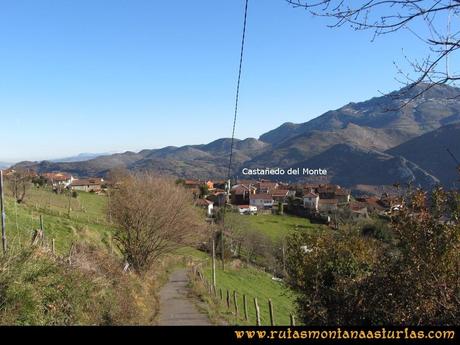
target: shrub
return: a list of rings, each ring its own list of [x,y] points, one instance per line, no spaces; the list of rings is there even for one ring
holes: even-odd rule
[[[175,184],[172,180],[147,174],[130,175],[123,179],[111,197],[110,212],[118,227],[114,237],[129,264],[138,272],[146,271],[155,260],[170,252],[179,246],[190,243],[196,239],[198,234],[205,229],[204,220],[201,220],[190,196],[183,187]]]
[[[460,325],[460,280],[458,268],[460,264],[460,246],[459,203],[458,194],[445,192],[438,188],[430,195],[420,190],[411,193],[401,200],[402,209],[392,215],[390,229],[394,237],[393,241],[389,243],[381,241],[378,228],[374,226],[368,228],[367,234],[373,236],[361,236],[360,232],[349,230],[335,233],[295,234],[289,239],[288,256],[288,283],[298,294],[297,303],[299,315],[306,325]]]
[[[121,263],[114,258],[94,247],[77,245],[72,260],[72,266],[65,262],[57,260],[39,248],[28,249],[0,258],[0,325],[113,325],[150,324],[156,311],[155,285],[150,278],[123,272]]]

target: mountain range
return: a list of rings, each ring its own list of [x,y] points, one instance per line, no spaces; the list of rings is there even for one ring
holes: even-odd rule
[[[286,123],[256,139],[235,140],[234,151],[234,169],[232,173],[241,177],[241,168],[293,167],[326,168],[331,182],[350,187],[356,184],[381,185],[410,182],[426,187],[440,184],[451,188],[459,179],[455,161],[447,151],[460,158],[460,88],[443,85],[435,86],[414,99],[427,84],[406,88],[359,103],[350,103],[336,110],[329,111],[313,120],[300,124]],[[133,170],[149,170],[185,178],[226,178],[231,139],[223,138],[204,145],[191,145],[106,155],[81,162],[21,162],[18,166],[33,168],[39,172],[66,171],[81,177],[105,175],[112,169],[121,167]]]
[[[101,156],[104,156],[110,154],[108,153],[80,153],[79,155],[64,158],[60,158],[51,160],[49,161],[56,163],[81,162],[86,161],[97,158]]]

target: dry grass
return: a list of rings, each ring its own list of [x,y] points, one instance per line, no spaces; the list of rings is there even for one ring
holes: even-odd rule
[[[84,245],[75,245],[70,265],[67,258],[55,258],[49,252],[38,247],[18,251],[0,259],[0,325],[150,325],[154,323],[158,310],[158,298],[156,294],[164,277],[169,261],[158,263],[156,270],[142,276],[132,272],[123,272],[123,265],[118,259],[95,247]]]

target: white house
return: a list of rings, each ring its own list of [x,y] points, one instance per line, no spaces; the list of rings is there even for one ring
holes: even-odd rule
[[[265,209],[269,209],[273,207],[274,201],[272,195],[264,193],[260,193],[262,194],[256,194],[250,195],[250,205],[253,206],[257,207],[258,210]]]
[[[306,194],[305,194],[303,198],[303,203],[305,208],[315,211],[318,211],[319,207],[319,203],[320,199],[319,195],[318,195],[314,193],[310,192]]]
[[[73,176],[69,174],[65,173],[61,173],[59,172],[57,173],[46,173],[42,175],[45,178],[50,182],[53,187],[65,187],[65,188],[69,187],[74,180],[75,180]]]
[[[238,208],[239,214],[243,215],[244,214],[253,214],[257,213],[258,210],[256,206],[246,205],[239,205]]]
[[[210,201],[206,199],[198,199],[196,202],[196,206],[204,208],[207,210],[207,216],[212,216],[214,209],[214,202]]]

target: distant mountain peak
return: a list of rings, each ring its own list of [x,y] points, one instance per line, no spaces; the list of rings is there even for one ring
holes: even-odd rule
[[[424,85],[418,85],[413,88],[402,89],[384,96],[375,97],[363,102],[351,102],[341,108],[329,111],[318,117],[301,124],[287,122],[260,137],[234,140],[234,174],[239,175],[243,167],[285,167],[298,166],[327,168],[331,173],[330,178],[332,182],[347,186],[358,184],[379,185],[413,181],[424,186],[431,186],[437,183],[448,185],[457,178],[455,166],[447,174],[439,170],[453,165],[451,157],[446,156],[445,148],[436,147],[436,152],[431,152],[430,143],[444,142],[453,150],[460,146],[460,125],[448,125],[460,122],[460,98],[452,97],[460,94],[460,89],[449,86],[436,86],[405,108],[400,107],[401,97],[409,97],[411,92],[418,92]],[[24,162],[17,165],[32,168],[38,172],[63,171],[71,173],[78,177],[102,176],[112,169],[120,167],[136,171],[149,170],[185,178],[226,178],[231,144],[231,138],[221,138],[206,144],[177,147],[173,146],[157,149],[100,156],[86,161],[70,162],[44,162],[38,163]],[[459,157],[460,151],[454,151]]]

